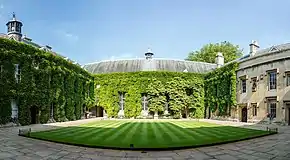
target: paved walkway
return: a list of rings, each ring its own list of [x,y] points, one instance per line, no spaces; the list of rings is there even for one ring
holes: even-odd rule
[[[235,143],[191,149],[170,151],[154,152],[126,151],[109,150],[89,148],[73,146],[49,142],[27,138],[18,136],[17,133],[19,128],[32,127],[33,130],[42,130],[49,129],[61,126],[66,126],[78,124],[91,121],[96,119],[91,119],[93,120],[80,121],[69,123],[60,123],[53,125],[34,125],[22,127],[0,128],[0,159],[17,159],[38,160],[43,159],[50,160],[57,159],[98,160],[112,160],[116,159],[129,160],[194,160],[209,160],[213,159],[226,160],[233,160],[237,159],[244,160],[250,160],[254,159],[261,160],[267,159],[280,160],[290,160],[290,126],[279,127],[279,134],[254,139]],[[266,128],[262,125],[248,124],[232,122],[226,122],[210,120],[202,120],[205,121],[209,121],[215,123],[254,128]]]

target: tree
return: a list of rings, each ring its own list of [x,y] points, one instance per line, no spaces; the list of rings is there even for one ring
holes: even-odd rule
[[[240,50],[238,45],[234,45],[229,42],[225,41],[223,42],[214,44],[212,43],[204,45],[200,50],[189,53],[188,58],[187,56],[186,60],[193,61],[198,61],[202,62],[215,63],[215,59],[218,52],[220,52],[223,54],[224,58],[224,62],[226,63],[241,57],[242,55],[242,50]]]

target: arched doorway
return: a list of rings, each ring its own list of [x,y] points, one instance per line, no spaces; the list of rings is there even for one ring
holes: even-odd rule
[[[38,107],[34,106],[30,107],[30,112],[31,124],[37,124],[38,122],[38,115],[39,111]]]
[[[242,117],[241,121],[243,122],[247,122],[247,107],[243,107],[245,108],[242,108]]]
[[[96,117],[103,117],[103,107],[97,106],[99,107],[96,107],[97,112],[96,113]]]

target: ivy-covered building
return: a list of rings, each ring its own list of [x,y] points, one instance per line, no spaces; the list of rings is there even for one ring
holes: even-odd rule
[[[129,107],[126,98],[129,94],[128,90],[141,87],[137,91],[135,104],[140,104],[140,109],[136,115],[140,112],[144,115],[148,115],[148,107],[150,104],[161,105],[160,114],[168,113],[168,110],[176,110],[171,115],[181,114],[184,118],[189,116],[184,113],[188,112],[186,106],[190,106],[192,114],[197,108],[193,104],[177,99],[181,97],[181,99],[191,98],[189,101],[193,102],[195,100],[187,94],[180,94],[187,89],[185,84],[180,86],[182,89],[178,91],[169,86],[175,83],[171,78],[182,77],[179,81],[187,79],[183,76],[192,73],[196,73],[203,75],[202,82],[205,91],[200,95],[204,101],[200,103],[204,111],[204,117],[223,119],[246,122],[273,122],[285,124],[290,124],[290,63],[289,58],[290,48],[290,44],[283,44],[260,50],[256,40],[250,44],[250,53],[241,58],[224,65],[221,52],[217,54],[216,64],[178,60],[158,59],[153,57],[153,53],[149,51],[145,53],[145,58],[139,59],[104,61],[88,64],[83,67],[90,72],[95,74],[99,88],[97,94],[99,105],[108,106],[115,106],[113,107],[106,108],[106,112],[109,108],[110,116],[115,115],[124,116],[124,110]],[[158,80],[162,91],[155,91],[159,89],[152,86],[152,82],[147,82],[157,77],[160,78],[163,72],[167,76],[170,72],[171,76]],[[154,94],[159,93],[161,98],[161,104],[154,104],[159,100],[147,100]],[[189,75],[194,78],[197,75]],[[146,82],[145,88],[142,83]],[[203,117],[194,115],[193,117]],[[151,87],[154,90],[147,89]],[[190,89],[198,89],[194,87]]]
[[[271,121],[290,125],[290,44],[283,44],[260,50],[256,40],[250,44],[250,54],[224,65],[224,59],[222,53],[217,53],[215,64],[200,62],[154,58],[151,50],[146,51],[145,58],[103,61],[87,64],[82,67],[75,62],[52,51],[51,47],[39,45],[22,34],[22,23],[14,16],[7,24],[7,34],[1,34],[0,43],[0,124],[13,121],[23,124],[54,122],[81,119],[88,107],[95,116],[103,117],[130,118],[183,118],[214,118],[248,122],[265,122]]]
[[[0,33],[0,37],[3,38],[5,38],[13,40],[27,44],[39,49],[42,50],[49,52],[54,55],[57,55],[64,58],[69,61],[78,65],[80,65],[79,64],[71,60],[67,57],[65,57],[53,51],[51,46],[47,45],[42,45],[35,42],[30,38],[27,36],[22,34],[22,30],[23,24],[20,20],[17,19],[15,13],[13,13],[12,18],[12,19],[7,22],[6,25],[7,29],[7,33]]]
[[[115,60],[104,61],[87,64],[82,67],[89,72],[95,74],[96,83],[97,85],[96,94],[98,106],[91,111],[97,116],[103,116],[103,109],[105,109],[104,113],[109,115],[111,117],[125,117],[129,118],[134,117],[152,117],[152,115],[162,117],[166,116],[179,118],[183,117],[185,118],[189,117],[202,118],[204,115],[204,88],[203,79],[204,74],[210,72],[223,65],[223,57],[220,52],[217,56],[217,63],[215,64],[182,60],[176,60],[156,58],[153,57],[154,54],[149,48],[144,58],[135,59]]]
[[[15,123],[19,123],[23,125],[38,123],[59,122],[64,121],[81,119],[86,108],[94,103],[94,77],[89,73],[83,69],[76,63],[51,51],[51,47],[38,45],[28,38],[22,35],[22,22],[16,19],[15,13],[12,19],[7,24],[7,34],[1,34],[0,41],[0,125],[5,124],[10,122]]]

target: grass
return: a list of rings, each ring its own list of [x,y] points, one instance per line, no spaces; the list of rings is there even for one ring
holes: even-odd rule
[[[120,149],[130,149],[130,144],[134,144],[134,149],[146,150],[147,149],[151,150],[158,149],[172,149],[194,147],[230,142],[252,138],[271,134],[272,132],[235,127],[218,125],[204,122],[190,121],[168,121],[162,122],[158,121],[144,122],[131,121],[103,120],[78,126],[68,127],[46,131],[36,132],[32,132],[29,137],[56,142],[93,147]]]

